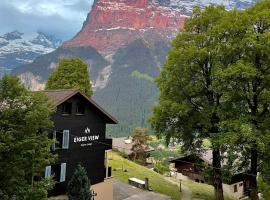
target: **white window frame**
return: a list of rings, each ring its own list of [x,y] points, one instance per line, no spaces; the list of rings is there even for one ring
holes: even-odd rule
[[[45,171],[45,178],[47,178],[51,177],[51,166],[46,166]]]
[[[66,176],[66,163],[61,163],[61,165],[60,178],[59,182],[65,182]]]
[[[70,136],[69,132],[71,131],[67,130],[63,130],[62,145],[62,149],[69,149],[69,134]]]

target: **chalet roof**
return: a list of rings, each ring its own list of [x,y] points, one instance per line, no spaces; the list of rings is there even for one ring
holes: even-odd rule
[[[108,119],[108,123],[115,124],[119,123],[118,122],[115,118],[106,111],[100,106],[91,98],[86,95],[78,89],[60,89],[56,90],[45,90],[44,92],[52,102],[54,105],[56,107],[64,102],[75,95],[79,94],[80,95],[82,96],[92,105],[104,116]]]
[[[178,161],[180,162],[184,160],[188,158],[190,158],[200,160],[209,164],[210,165],[212,165],[213,159],[213,150],[211,149],[207,149],[204,151],[200,153],[202,154],[187,154],[173,159],[169,161],[173,163],[174,163]],[[228,160],[229,159],[225,158],[224,159],[221,164],[223,166],[227,164]],[[234,161],[234,165],[235,164],[239,163],[239,158],[238,158]],[[222,154],[224,155],[222,156],[226,156],[227,152],[226,152]],[[238,153],[238,156],[241,157],[241,154]],[[245,171],[245,169],[242,170]]]
[[[175,158],[169,161],[173,163],[174,162],[180,161],[192,156],[193,158],[197,157],[197,159],[199,159],[211,165],[212,165],[212,150],[208,149],[209,150],[206,150],[199,155],[191,154],[189,154],[183,155],[177,158]]]
[[[131,155],[133,153],[132,148],[133,144],[132,139],[132,137],[122,137],[120,138],[113,138],[113,147],[117,149],[121,152],[125,153],[127,155]],[[146,154],[148,152],[154,151],[154,150],[151,146],[147,146],[149,147],[145,150]]]

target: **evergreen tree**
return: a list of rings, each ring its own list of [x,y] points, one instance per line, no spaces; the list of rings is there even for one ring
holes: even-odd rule
[[[87,64],[83,62],[80,58],[74,58],[70,59],[64,59],[60,60],[56,69],[55,70],[48,79],[48,81],[45,88],[48,90],[49,89],[72,89],[74,88],[79,89],[83,92],[89,96],[92,96],[93,92],[89,74],[87,68]]]
[[[35,177],[44,177],[44,171],[46,166],[51,164],[54,160],[54,156],[50,153],[50,147],[53,141],[47,138],[47,130],[53,126],[52,122],[50,119],[53,112],[53,109],[46,96],[41,93],[31,93],[22,85],[17,77],[4,76],[0,81],[0,167],[0,191],[5,195],[11,196],[15,194],[18,200],[31,199],[34,197],[43,200],[47,199],[47,190],[52,185],[46,180],[36,180]]]
[[[90,188],[90,182],[88,178],[86,170],[79,164],[76,168],[74,173],[71,179],[68,184],[67,190],[68,196],[70,200],[91,200],[92,194]]]

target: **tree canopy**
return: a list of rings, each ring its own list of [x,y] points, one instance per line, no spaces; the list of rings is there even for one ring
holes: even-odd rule
[[[53,123],[50,119],[54,110],[47,98],[43,93],[34,93],[30,92],[22,85],[17,77],[4,76],[0,81],[0,167],[0,193],[9,196],[16,195],[18,200],[47,199],[47,189],[51,186],[47,180],[41,179],[41,180],[37,177],[44,177],[44,171],[46,166],[53,162],[55,157],[50,153],[50,148],[53,141],[48,138],[47,134],[47,130],[52,127]]]
[[[226,66],[223,61],[228,58],[220,56],[219,48],[219,44],[222,40],[216,32],[215,28],[226,15],[227,13],[224,7],[209,6],[204,11],[199,8],[194,9],[192,17],[186,23],[183,31],[178,35],[174,41],[166,62],[157,81],[160,90],[159,103],[153,110],[153,114],[150,120],[153,128],[159,134],[165,134],[168,142],[171,137],[177,138],[184,143],[184,149],[195,151],[203,150],[202,143],[203,139],[209,138],[213,145],[213,184],[215,188],[216,199],[223,199],[222,183],[220,146],[215,144],[215,139],[221,132],[219,128],[219,124],[222,120],[221,112],[224,106],[222,100],[222,94],[221,87],[223,82],[218,75]]]
[[[234,19],[234,32],[238,33],[227,37],[234,38],[234,40],[228,40],[226,44],[230,46],[234,45],[237,52],[237,62],[232,64],[221,73],[221,77],[226,81],[226,86],[224,89],[224,93],[231,104],[230,112],[235,111],[229,118],[225,126],[228,131],[226,143],[230,143],[233,151],[241,151],[242,156],[246,158],[241,166],[250,167],[249,171],[250,173],[251,199],[258,199],[257,176],[259,165],[263,166],[267,163],[266,154],[269,150],[270,126],[269,122],[270,90],[270,50],[269,46],[270,42],[270,1],[266,0],[258,3],[245,11],[243,11],[238,19]],[[226,46],[223,51],[231,51]],[[266,171],[261,167],[260,172]]]
[[[149,147],[148,143],[151,139],[147,132],[148,132],[148,130],[144,128],[135,128],[133,131],[132,140],[133,144],[131,149],[133,153],[132,154],[132,159],[139,162],[143,164],[145,164],[146,160],[146,151]]]
[[[74,88],[79,89],[83,92],[89,96],[92,96],[93,92],[89,73],[87,69],[87,64],[79,58],[73,58],[71,59],[64,59],[60,60],[55,70],[48,79],[45,89],[72,89]]]
[[[270,1],[263,1],[244,11],[233,10],[228,12],[222,7],[210,6],[203,10],[196,8],[192,16],[186,23],[183,31],[174,40],[166,62],[157,81],[160,90],[159,103],[154,108],[150,122],[157,134],[166,136],[168,142],[171,137],[177,138],[184,143],[185,149],[193,151],[203,150],[201,141],[207,137],[212,142],[213,158],[213,183],[216,193],[216,199],[223,199],[222,194],[221,176],[223,172],[221,162],[226,152],[229,165],[237,159],[242,162],[238,167],[246,170],[249,176],[251,191],[251,199],[256,200],[258,191],[256,178],[260,161],[264,160],[265,153],[269,148],[269,93],[270,53],[269,49]],[[232,165],[228,170],[236,172]]]

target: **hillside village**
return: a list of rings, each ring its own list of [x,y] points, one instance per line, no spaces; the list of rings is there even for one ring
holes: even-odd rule
[[[29,34],[15,31],[0,36],[0,200],[182,200],[203,200],[270,199],[270,164],[269,160],[270,132],[269,118],[270,114],[270,0],[197,1],[159,0],[95,0],[80,31],[71,39],[64,42],[40,31]]]

